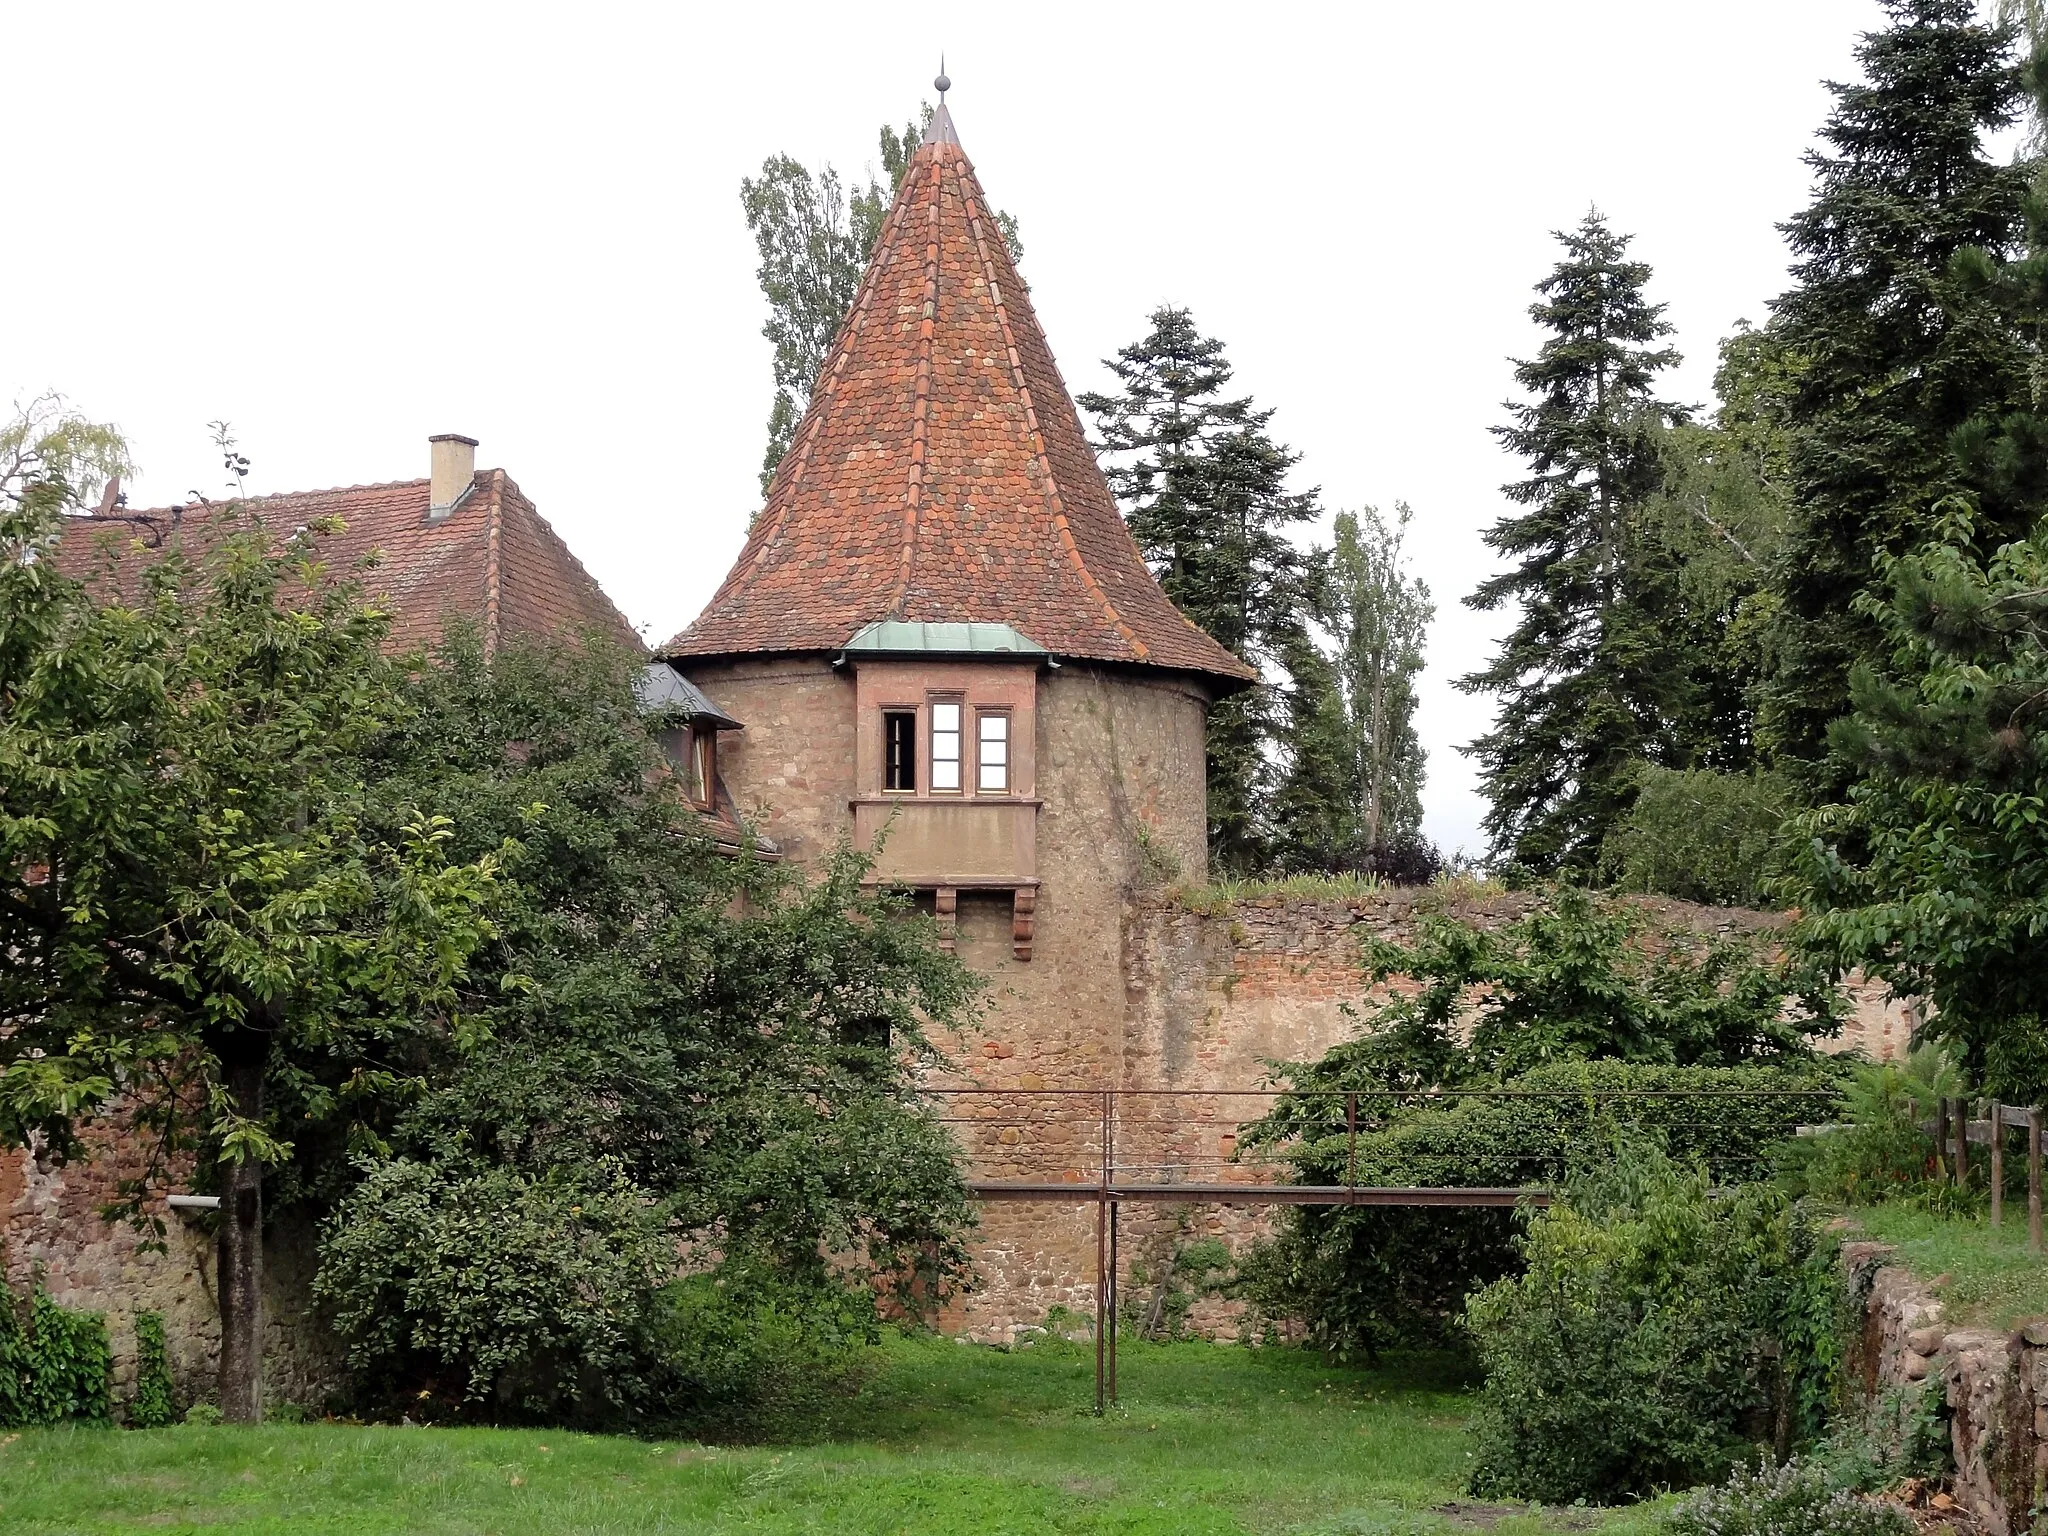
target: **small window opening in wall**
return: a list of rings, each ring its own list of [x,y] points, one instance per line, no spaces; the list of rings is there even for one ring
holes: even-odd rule
[[[978,720],[977,788],[981,792],[1005,793],[1010,787],[1008,758],[1009,732],[1009,717],[1006,712],[980,713]]]
[[[698,728],[691,732],[689,791],[694,802],[701,807],[710,808],[714,802],[716,779],[716,733],[709,729]]]
[[[931,706],[931,787],[933,791],[958,791],[961,787],[961,705],[956,702],[937,702]]]
[[[884,713],[885,753],[885,789],[896,792],[916,792],[916,715],[910,711],[889,711]]]

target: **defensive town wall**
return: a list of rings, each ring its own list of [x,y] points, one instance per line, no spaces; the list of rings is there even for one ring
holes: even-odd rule
[[[1113,1072],[1089,1082],[1054,1069],[1023,1010],[993,1007],[981,1032],[953,1045],[967,1069],[954,1082],[1028,1089],[1063,1085],[1124,1088],[1112,1134],[1118,1178],[1132,1182],[1253,1182],[1269,1175],[1234,1158],[1237,1125],[1260,1114],[1270,1099],[1237,1095],[1270,1081],[1274,1062],[1312,1059],[1356,1033],[1369,988],[1363,962],[1364,940],[1411,941],[1424,914],[1435,912],[1491,928],[1511,921],[1527,908],[1527,895],[1453,884],[1425,889],[1380,891],[1351,900],[1279,895],[1234,900],[1157,888],[1129,894],[1120,912],[1122,1015]],[[1009,1339],[1056,1307],[1092,1312],[1096,1257],[1094,1205],[1079,1201],[986,1206],[982,1234],[982,1285],[947,1321],[973,1338]],[[1093,1181],[1100,1172],[1099,1096],[1054,1103],[1027,1095],[986,1094],[949,1103],[949,1112],[983,1121],[966,1130],[977,1178]],[[1191,1239],[1217,1237],[1234,1246],[1265,1231],[1270,1211],[1259,1206],[1129,1206],[1122,1210],[1118,1268],[1127,1297],[1134,1265],[1157,1277],[1170,1252]],[[1849,987],[1853,1011],[1834,1047],[1890,1060],[1902,1052],[1913,1027],[1908,1011],[1872,983]],[[1776,915],[1642,898],[1653,931],[1765,935],[1784,921]],[[959,952],[1002,989],[1009,977],[996,932],[981,933],[963,914]],[[1199,1327],[1228,1333],[1238,1313],[1235,1303],[1209,1303],[1194,1314]]]
[[[1058,1110],[1022,1089],[1204,1089],[1200,1096],[1128,1101],[1116,1129],[1116,1159],[1123,1179],[1253,1180],[1260,1170],[1231,1162],[1234,1124],[1257,1115],[1264,1101],[1226,1098],[1221,1090],[1258,1086],[1275,1060],[1308,1059],[1353,1034],[1359,1022],[1344,1010],[1366,994],[1361,938],[1409,939],[1427,910],[1497,926],[1522,911],[1526,897],[1449,888],[1384,891],[1350,901],[1272,896],[1233,901],[1174,895],[1157,884],[1171,861],[1142,847],[1106,876],[1087,866],[1080,839],[1051,838],[1038,943],[1029,962],[1015,957],[1008,904],[962,896],[956,938],[958,954],[989,980],[992,1005],[979,1026],[946,1043],[958,1067],[944,1083],[1002,1090],[949,1100],[978,1178],[1095,1178],[1101,1162],[1096,1093],[1074,1097]],[[213,1247],[199,1224],[156,1204],[167,1231],[161,1243],[98,1214],[135,1167],[135,1152],[102,1134],[89,1138],[90,1155],[62,1165],[15,1153],[0,1159],[0,1256],[17,1290],[39,1281],[60,1304],[105,1312],[115,1348],[118,1399],[133,1388],[133,1314],[161,1310],[181,1391],[205,1395],[217,1341]],[[945,1321],[970,1337],[1007,1340],[1060,1305],[1082,1315],[1092,1310],[1095,1263],[1094,1205],[1076,1202],[987,1206],[978,1244],[982,1284]],[[335,1352],[308,1299],[310,1233],[275,1231],[266,1249],[269,1400],[319,1404],[335,1372]],[[1264,1229],[1259,1207],[1128,1207],[1122,1215],[1121,1270],[1151,1266],[1189,1237],[1218,1236],[1235,1243]],[[1903,1011],[1866,987],[1844,1041],[1882,1059],[1899,1053],[1911,1026]],[[1764,915],[1652,902],[1659,923],[1706,932],[1768,929],[1776,920]],[[1113,787],[1122,779],[1113,760],[1071,755],[1053,770]],[[1076,688],[1060,706],[1111,711],[1124,701]],[[1228,1332],[1235,1313],[1221,1303],[1196,1314],[1202,1327]],[[1105,827],[1131,813],[1104,787],[1097,808]],[[1084,740],[1113,743],[1115,734],[1087,731]]]

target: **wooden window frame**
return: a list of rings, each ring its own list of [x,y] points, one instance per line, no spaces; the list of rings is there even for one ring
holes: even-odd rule
[[[1010,797],[1016,794],[1015,763],[1015,711],[1010,705],[976,706],[974,713],[974,794],[995,797]],[[982,751],[983,747],[982,721],[998,718],[1003,721],[1003,742],[1004,748],[1003,783],[1000,788],[989,788],[983,785]]]
[[[968,763],[966,726],[969,710],[964,695],[956,691],[930,694],[926,702],[925,717],[927,721],[924,748],[926,796],[952,798],[968,794],[966,787]],[[957,710],[956,723],[950,734],[955,738],[955,755],[952,760],[956,782],[950,787],[940,786],[936,750],[941,732],[937,723],[937,710],[949,706]]]
[[[690,774],[689,785],[692,800],[701,810],[715,810],[717,794],[717,731],[711,727],[693,725],[690,729]]]
[[[919,792],[920,773],[924,766],[920,760],[929,731],[919,730],[920,711],[917,706],[900,704],[882,706],[882,760],[881,791],[889,795],[916,796]],[[892,748],[891,733],[892,722],[897,716],[909,719],[910,740],[908,758],[908,770],[911,781],[908,786],[891,785],[891,777],[895,765]]]

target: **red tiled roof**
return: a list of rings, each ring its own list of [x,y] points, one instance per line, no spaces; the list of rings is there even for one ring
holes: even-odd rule
[[[875,620],[1004,622],[1057,654],[1154,665],[1241,682],[1254,674],[1176,610],[1148,571],[1114,504],[977,180],[942,108],[904,177],[854,303],[738,561],[701,616],[660,651],[673,658],[833,649]]]
[[[429,522],[430,481],[420,480],[248,498],[238,504],[275,534],[286,535],[317,518],[337,517],[344,529],[319,541],[319,554],[331,572],[347,576],[367,557],[377,562],[360,576],[365,590],[393,608],[390,645],[399,651],[433,643],[450,617],[468,618],[481,628],[487,649],[513,633],[573,635],[588,629],[639,652],[645,645],[509,475],[499,469],[477,472],[470,491],[442,521]],[[141,554],[209,536],[218,514],[199,506],[74,519],[64,529],[57,556],[60,569],[89,578],[111,551],[117,573],[141,543]]]

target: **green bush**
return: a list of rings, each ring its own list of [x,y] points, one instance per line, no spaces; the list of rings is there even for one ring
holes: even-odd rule
[[[1675,770],[1644,764],[1638,771],[1636,800],[1602,846],[1603,869],[1618,887],[1710,904],[1761,907],[1772,905],[1768,887],[1780,869],[1781,828],[1795,800],[1790,785],[1782,776],[1761,771],[1739,774],[1700,770]]]
[[[519,1418],[601,1414],[639,1391],[638,1336],[657,1286],[675,1265],[662,1213],[629,1183],[604,1171],[534,1180],[502,1167],[470,1172],[458,1166],[399,1160],[370,1169],[324,1227],[315,1292],[327,1305],[368,1398],[445,1411]]]
[[[1801,1139],[1784,1149],[1783,1179],[1794,1192],[1831,1201],[1869,1205],[1913,1195],[1928,1189],[1929,1177],[1944,1154],[1919,1125],[1934,1116],[1938,1099],[1962,1095],[1962,1080],[1940,1047],[1929,1044],[1914,1049],[1905,1062],[1856,1066],[1843,1094],[1843,1119],[1825,1134]]]
[[[851,1287],[824,1273],[792,1277],[750,1260],[730,1259],[712,1271],[675,1280],[661,1289],[643,1324],[645,1398],[639,1408],[642,1420],[695,1438],[736,1441],[784,1440],[816,1430],[834,1407],[844,1402],[867,1376],[880,1324],[872,1289]]]
[[[1663,1529],[1672,1536],[1912,1536],[1916,1526],[1903,1510],[1865,1498],[1851,1489],[1838,1487],[1821,1467],[1794,1462],[1760,1470],[1738,1469],[1724,1485],[1698,1491],[1675,1506],[1663,1519]]]
[[[134,1322],[137,1351],[137,1378],[135,1392],[128,1409],[128,1422],[131,1428],[144,1429],[163,1428],[175,1422],[173,1389],[162,1313],[147,1311],[136,1314]]]
[[[1659,1152],[1628,1148],[1607,1168],[1575,1179],[1560,1203],[1534,1216],[1518,1246],[1525,1270],[1472,1296],[1465,1314],[1487,1375],[1475,1421],[1474,1492],[1550,1502],[1611,1502],[1720,1477],[1757,1439],[1804,1440],[1820,1430],[1840,1356],[1832,1325],[1838,1289],[1828,1245],[1772,1186],[1750,1185],[1717,1199],[1705,1168],[1684,1169]]]
[[[110,1413],[111,1352],[105,1322],[99,1314],[65,1310],[38,1288],[30,1301],[25,1322],[13,1294],[0,1285],[0,1427],[45,1426],[67,1421],[104,1422]]]
[[[1361,1185],[1480,1186],[1558,1186],[1622,1135],[1660,1147],[1681,1164],[1703,1163],[1716,1183],[1743,1183],[1768,1174],[1799,1121],[1826,1117],[1825,1100],[1768,1096],[1781,1090],[1833,1092],[1838,1068],[1824,1061],[1793,1061],[1779,1066],[1669,1067],[1614,1061],[1561,1062],[1510,1080],[1504,1087],[1523,1097],[1395,1101],[1360,1093],[1355,1175]],[[1390,1345],[1450,1338],[1467,1295],[1517,1268],[1515,1213],[1510,1210],[1302,1207],[1289,1211],[1276,1238],[1247,1257],[1239,1272],[1242,1289],[1262,1312],[1302,1320],[1311,1341],[1340,1358],[1370,1357]],[[1344,1098],[1287,1098],[1246,1139],[1249,1146],[1272,1145],[1304,1183],[1342,1184],[1353,1169]]]

